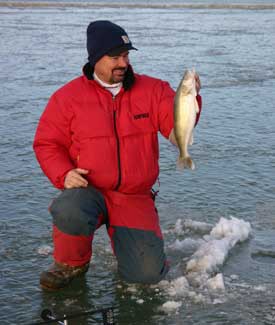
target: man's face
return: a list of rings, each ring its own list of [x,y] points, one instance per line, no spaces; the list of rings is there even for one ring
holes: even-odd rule
[[[112,56],[104,55],[95,65],[95,72],[98,77],[103,81],[110,84],[122,82],[124,80],[125,74],[128,68],[129,64],[129,51],[126,51],[121,53],[117,56]]]

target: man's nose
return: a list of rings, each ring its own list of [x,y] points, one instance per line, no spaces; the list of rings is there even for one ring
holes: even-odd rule
[[[119,62],[118,62],[120,67],[125,67],[126,68],[127,67],[129,62],[128,60],[129,59],[122,56],[119,57]]]

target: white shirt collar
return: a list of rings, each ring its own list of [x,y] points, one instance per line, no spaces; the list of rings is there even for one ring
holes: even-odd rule
[[[113,84],[109,84],[103,81],[97,76],[95,72],[93,74],[94,80],[95,80],[103,87],[107,90],[111,92],[113,96],[116,96],[119,92],[122,87],[122,82],[117,83]]]

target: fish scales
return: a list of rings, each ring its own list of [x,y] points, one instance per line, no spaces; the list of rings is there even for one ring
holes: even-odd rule
[[[188,151],[188,146],[193,144],[193,130],[195,126],[196,119],[196,115],[199,110],[198,105],[196,98],[196,80],[195,78],[196,74],[194,70],[187,70],[184,75],[177,89],[174,102],[174,131],[179,150],[179,155],[177,164],[180,169],[187,167],[195,170],[195,165]]]

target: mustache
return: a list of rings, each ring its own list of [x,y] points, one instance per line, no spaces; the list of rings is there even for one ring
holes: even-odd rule
[[[120,67],[122,68],[117,68],[113,69],[113,71],[117,71],[126,72],[127,70],[127,68]]]

